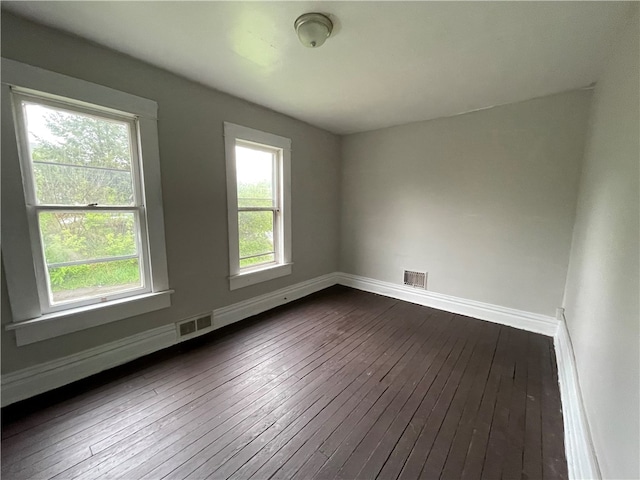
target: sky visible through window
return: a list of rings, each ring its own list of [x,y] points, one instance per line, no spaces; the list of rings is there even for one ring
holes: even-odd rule
[[[25,99],[22,103],[26,119],[32,172],[36,196],[38,225],[48,279],[50,302],[54,304],[94,297],[103,297],[111,293],[140,288],[143,284],[138,236],[139,232],[138,217],[131,211],[100,211],[101,206],[119,206],[130,207],[135,204],[133,179],[130,131],[127,122],[39,104]],[[59,209],[66,206],[83,207],[75,210]]]
[[[239,182],[254,184],[258,184],[264,182],[272,183],[272,162],[273,158],[272,154],[263,151],[237,145],[236,148],[236,173]]]
[[[46,120],[46,115],[51,113],[51,109],[37,104],[28,104],[27,126],[31,138],[35,137],[52,142],[60,143],[63,140],[56,136],[47,125]]]
[[[274,153],[238,144],[235,149],[236,157],[237,193],[239,207],[244,207],[243,211],[238,212],[238,222],[240,267],[244,268],[271,262],[275,260],[274,240],[275,214],[273,210],[264,210],[264,208],[275,208],[273,177],[274,161]]]
[[[83,136],[88,140],[84,131],[79,131],[70,136],[68,131],[51,127],[53,118],[56,124],[84,117],[88,128],[96,121],[94,117],[26,101],[26,117],[29,142],[32,153],[41,152],[43,144],[50,144],[54,152],[60,149],[61,155],[47,156],[46,160],[66,164],[69,159],[74,164],[79,163],[72,159],[79,155],[85,157],[84,166],[89,167],[95,164],[101,167],[104,159],[91,157],[98,151],[93,143],[80,140]],[[100,284],[99,291],[106,287],[120,289],[140,284],[140,273],[138,260],[134,258],[126,261],[117,261],[102,262],[89,271],[87,265],[49,268],[53,298],[59,301],[94,293],[95,287],[84,289],[94,283]],[[274,188],[274,153],[239,143],[236,147],[236,169],[239,205],[245,207],[275,207]],[[270,211],[239,212],[239,231],[241,267],[253,266],[274,261],[274,213]],[[113,203],[105,200],[99,195],[103,182],[96,183],[93,178],[97,174],[110,177],[127,174],[128,192],[131,188],[131,179],[128,172],[120,172],[108,170],[93,170],[71,165],[63,167],[48,166],[40,173],[44,166],[34,164],[34,170],[41,181],[37,182],[38,192],[42,189],[43,174],[51,175],[56,174],[59,181],[55,182],[60,187],[62,182],[67,186],[62,190],[72,192],[74,197],[61,203],[88,205],[93,202],[101,205]],[[56,213],[40,219],[47,264],[54,264],[68,260],[69,255],[78,253],[67,244],[65,232],[48,232],[60,222],[43,222],[51,216],[69,216],[83,221],[62,223],[69,228],[75,223],[85,223],[88,215],[95,224],[97,213]],[[94,258],[131,254],[130,250],[135,228],[134,222],[130,221],[127,229],[117,229],[120,225],[111,225],[113,232],[104,238],[114,238],[113,244],[122,247],[106,254],[102,248],[92,248],[89,257]],[[74,184],[75,179],[87,184],[89,198],[75,199],[75,193],[79,186]],[[101,124],[105,127],[118,129],[122,122],[99,118],[97,127]],[[68,150],[70,140],[79,140],[78,145],[83,152],[71,149],[74,153],[70,159],[63,152]],[[93,271],[99,268],[104,270],[108,267],[115,269],[114,279],[107,279],[101,272]],[[86,131],[89,138],[102,137],[102,131]],[[81,237],[82,242],[87,248],[95,243]],[[118,199],[117,204],[129,204],[128,199]],[[114,142],[113,138],[101,138],[100,144],[105,141]],[[45,203],[60,204],[56,201],[49,201],[47,196]],[[88,270],[84,276],[75,270]],[[104,214],[96,220],[103,220]],[[50,172],[56,168],[61,171]],[[125,196],[133,198],[131,193]],[[128,137],[126,129],[123,134]],[[76,179],[79,174],[82,178]],[[53,255],[62,253],[66,255]]]
[[[243,181],[249,183],[258,183],[267,180],[271,183],[272,173],[271,155],[266,152],[245,147],[237,146],[238,158],[241,161],[236,161],[237,177]],[[46,115],[50,113],[52,109],[36,104],[29,105],[28,124],[28,130],[31,138],[35,137],[52,142],[61,143],[62,139],[56,136],[46,124]]]

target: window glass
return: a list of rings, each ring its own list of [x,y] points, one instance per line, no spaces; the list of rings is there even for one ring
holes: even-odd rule
[[[143,207],[136,204],[136,190],[140,188],[134,174],[135,144],[132,121],[114,119],[109,115],[78,110],[34,97],[22,97],[21,102],[28,155],[26,160],[34,188],[35,212],[40,239],[42,270],[47,282],[41,288],[53,307],[59,304],[84,301],[97,297],[102,298],[145,287],[144,264],[146,253],[142,251],[140,213]]]
[[[51,287],[50,297],[53,305],[67,302],[106,296],[112,294],[140,288],[142,284],[139,258],[66,266],[47,266]]]
[[[239,211],[238,216],[239,238],[240,266],[241,268],[274,261],[274,215],[272,211]]]
[[[88,115],[24,101],[24,108],[30,155],[33,171],[37,201],[41,204],[66,205],[132,205],[134,201],[130,128],[128,123]]]
[[[39,223],[50,290],[50,299],[53,304],[88,298],[141,287],[142,279],[137,244],[137,224],[136,215],[131,212],[57,212],[39,212]]]
[[[136,216],[134,212],[93,212],[81,211],[63,212],[40,212],[39,221],[45,256],[47,263],[55,263],[75,261],[86,261],[110,257],[137,254],[137,239]]]
[[[274,153],[255,149],[246,146],[236,145],[236,170],[238,203],[238,207],[270,207],[274,205],[274,190],[273,186],[274,172]]]
[[[229,248],[229,285],[232,290],[292,274],[291,242],[291,195],[290,186],[291,140],[271,133],[225,122],[224,127],[225,155],[228,186],[227,193]]]
[[[238,141],[235,148],[238,207],[239,268],[245,268],[274,262],[276,258],[275,251],[274,232],[276,228],[278,210],[275,192],[277,188],[275,182],[277,152],[266,148],[256,147]]]
[[[2,140],[11,146],[2,159],[3,182],[16,188],[2,189],[2,229],[3,269],[7,277],[7,289],[13,320],[6,328],[14,331],[16,344],[22,346],[171,306],[171,293],[167,268],[157,123],[158,102],[4,58],[2,62]]]

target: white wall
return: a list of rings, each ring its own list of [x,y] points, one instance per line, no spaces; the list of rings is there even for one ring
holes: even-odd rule
[[[640,199],[639,194],[640,133],[639,34],[638,9],[631,19],[596,86],[584,165],[582,175],[565,300],[567,326],[571,337],[586,411],[601,471],[605,478],[640,478],[640,421],[639,417],[640,393],[639,343],[640,339],[639,278]]]
[[[462,115],[343,137],[341,268],[344,272],[402,284],[402,269],[428,271],[428,289],[440,293],[552,316],[561,304],[567,270],[579,176],[592,91],[582,90],[532,100]]]
[[[158,104],[158,126],[169,277],[171,288],[175,289],[170,308],[17,348],[13,332],[2,331],[2,372],[7,373],[74,353],[266,293],[338,270],[339,190],[339,137],[294,119],[200,85],[168,72],[67,34],[35,24],[2,11],[2,55],[8,58],[155,100]],[[224,120],[292,138],[292,223],[293,275],[233,291],[229,291],[229,273],[225,164],[223,132]],[[5,168],[16,156],[15,143],[2,141],[2,193],[8,192],[21,183],[17,169]],[[12,319],[2,272],[2,324],[9,323]],[[12,208],[11,204],[2,200],[2,209]]]

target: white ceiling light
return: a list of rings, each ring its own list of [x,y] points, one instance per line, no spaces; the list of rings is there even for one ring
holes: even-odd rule
[[[331,34],[333,29],[333,24],[327,16],[319,13],[306,13],[297,18],[294,24],[295,29],[300,40],[303,45],[310,48],[315,48],[320,47]]]

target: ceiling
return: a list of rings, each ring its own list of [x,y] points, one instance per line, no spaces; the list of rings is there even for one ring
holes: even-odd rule
[[[27,2],[5,1],[2,7],[34,20],[86,38],[201,83],[340,134],[352,133],[451,115],[586,86],[596,81],[615,35],[632,9],[631,2],[178,2]],[[334,33],[320,49],[308,49],[299,44],[292,25],[299,14],[316,10],[329,15],[335,23]]]

